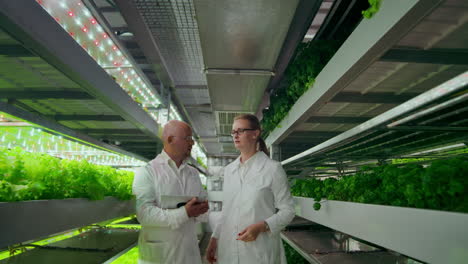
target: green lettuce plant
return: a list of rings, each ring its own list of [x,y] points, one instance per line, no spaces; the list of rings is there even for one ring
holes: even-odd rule
[[[322,181],[316,178],[297,180],[292,180],[291,192],[295,196],[309,197],[315,200],[314,208],[320,209],[320,205],[315,205],[323,199],[385,205],[409,207],[450,211],[468,213],[468,168],[468,156],[462,156],[448,159],[433,161],[426,167],[416,164],[407,164],[402,166],[392,165],[384,165],[376,167],[364,167],[356,174],[335,179],[329,178]]]
[[[5,202],[29,200],[46,199],[85,198],[93,200],[98,200],[102,199],[106,196],[113,196],[122,200],[128,200],[132,198],[131,188],[133,179],[133,172],[115,169],[111,167],[107,166],[92,164],[85,160],[79,161],[73,160],[59,159],[45,154],[37,153],[30,153],[18,148],[9,150],[4,148],[0,148],[0,202]]]

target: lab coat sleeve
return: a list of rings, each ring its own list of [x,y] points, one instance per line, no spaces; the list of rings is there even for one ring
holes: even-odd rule
[[[221,216],[216,224],[211,237],[214,238],[219,239],[220,234],[223,227],[224,220],[225,216],[224,212],[225,212],[224,208],[221,212]]]
[[[274,197],[275,208],[278,209],[277,213],[273,215],[265,220],[269,226],[271,235],[277,235],[285,227],[291,222],[295,215],[294,206],[294,202],[290,192],[290,189],[285,172],[280,163],[276,163],[271,187]]]
[[[144,226],[167,226],[172,229],[176,229],[189,219],[184,206],[177,209],[163,209],[158,206],[156,200],[156,193],[154,179],[146,168],[141,168],[136,171],[132,189],[133,187],[133,192],[136,197],[136,210],[138,221]]]

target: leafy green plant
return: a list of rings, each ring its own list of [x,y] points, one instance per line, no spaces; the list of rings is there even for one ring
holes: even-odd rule
[[[374,167],[364,167],[356,174],[342,177],[338,180],[329,178],[322,181],[314,178],[305,180],[293,180],[291,190],[294,196],[312,197],[315,201],[314,209],[319,210],[321,205],[317,203],[322,199],[346,201],[362,203],[389,205],[460,212],[468,213],[468,168],[468,157],[462,156],[454,158],[434,161],[427,167],[415,164],[408,164],[403,166],[389,165]]]
[[[362,12],[363,16],[368,19],[372,18],[379,10],[381,5],[382,0],[368,0],[370,7]]]
[[[204,168],[207,169],[207,166],[206,165],[201,158],[202,157],[197,157],[197,159],[196,159],[198,164]]]
[[[278,88],[270,96],[270,103],[269,108],[263,111],[263,117],[261,121],[263,130],[263,137],[266,138],[270,132],[274,130],[287,115],[289,111],[296,102],[306,91],[312,87],[316,78],[341,45],[351,33],[360,21],[359,18],[349,24],[343,25],[342,33],[335,36],[329,40],[315,40],[305,43],[300,43],[296,49],[295,54],[288,66]],[[382,0],[368,0],[370,7],[362,11],[363,17],[369,19],[377,13],[381,5]]]
[[[98,200],[102,199],[106,196],[113,196],[123,200],[128,200],[132,198],[131,188],[133,179],[133,172],[118,170],[107,166],[97,165],[89,163],[85,160],[80,161],[60,159],[44,154],[27,152],[18,148],[9,150],[0,147],[0,201],[4,202],[30,200],[45,199],[88,198],[92,200]]]
[[[339,47],[338,42],[334,41],[322,41],[313,41],[305,43],[301,43],[298,47],[294,58],[287,68],[280,86],[275,93],[270,96],[270,104],[269,109],[263,111],[262,127],[265,139],[269,133],[275,129],[301,95],[305,93],[314,83],[316,77],[331,58]]]

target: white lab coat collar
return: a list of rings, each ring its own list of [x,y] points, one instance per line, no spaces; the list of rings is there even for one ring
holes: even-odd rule
[[[255,160],[253,160],[254,164],[252,164],[251,170],[253,171],[257,171],[257,172],[262,170],[266,163],[269,158],[263,151],[259,151],[255,154],[249,160],[255,157]],[[236,170],[238,170],[241,164],[240,159],[240,155],[235,161],[231,163],[230,169],[231,173],[235,173]]]
[[[160,154],[154,159],[150,161],[151,164],[156,163],[162,164],[161,163],[170,165],[170,162],[174,162],[175,165],[175,161],[171,159],[169,155],[163,150],[162,150]],[[183,160],[181,166],[178,168],[179,170],[186,166],[187,164],[188,159],[184,159],[186,160]]]

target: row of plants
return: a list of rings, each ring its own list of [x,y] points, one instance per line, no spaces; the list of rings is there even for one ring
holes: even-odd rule
[[[46,154],[27,152],[19,148],[10,149],[0,148],[0,202],[6,202],[30,200],[55,199],[76,198],[87,198],[93,200],[98,200],[102,199],[106,196],[112,196],[122,200],[128,200],[132,198],[132,194],[131,190],[133,178],[133,172],[120,170],[107,166],[91,164],[85,160],[78,161],[55,158]]]
[[[299,44],[294,58],[290,63],[285,71],[283,80],[280,83],[280,87],[270,97],[270,104],[268,109],[263,110],[263,117],[261,121],[263,130],[263,137],[266,138],[270,132],[274,130],[287,114],[294,104],[314,83],[315,79],[334,54],[339,47],[338,42],[331,40],[318,40]]]
[[[468,213],[468,155],[449,159],[433,161],[427,166],[417,164],[397,165],[393,164],[374,167],[364,167],[357,173],[353,175],[340,177],[339,179],[329,178],[322,180],[314,178],[308,179],[293,179],[291,189],[293,196],[309,197],[315,199],[314,209],[319,210],[321,206],[320,202],[322,199],[354,202],[361,203],[432,209],[448,211]]]
[[[268,109],[263,110],[262,126],[263,130],[263,137],[266,138],[270,132],[274,130],[284,118],[297,100],[313,85],[317,76],[336,52],[352,31],[356,25],[347,25],[343,25],[346,29],[344,34],[337,34],[336,39],[324,40],[315,40],[308,42],[299,44],[296,50],[293,58],[285,71],[284,76],[280,83],[278,88],[270,95],[270,104]],[[363,16],[368,19],[372,18],[379,10],[382,0],[368,0],[369,4],[368,9],[361,11]]]

